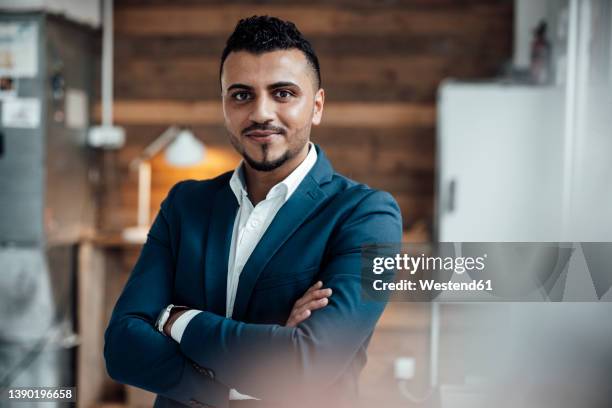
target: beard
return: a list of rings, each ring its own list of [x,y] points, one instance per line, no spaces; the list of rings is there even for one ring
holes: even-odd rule
[[[263,152],[264,159],[261,161],[257,161],[251,157],[244,151],[242,154],[245,161],[255,170],[263,172],[269,172],[274,170],[282,166],[286,162],[295,156],[299,151],[292,154],[290,150],[285,151],[285,153],[278,158],[274,160],[268,160],[267,155],[268,145],[262,145],[261,148]]]
[[[236,150],[240,154],[250,167],[257,171],[268,172],[275,170],[283,165],[288,161],[297,156],[303,149],[310,139],[306,136],[301,140],[296,140],[296,143],[288,146],[286,151],[277,158],[272,160],[268,158],[270,145],[266,144],[262,144],[260,147],[263,159],[261,160],[257,160],[250,156],[240,141],[239,137],[228,131],[230,142]],[[298,134],[302,133],[303,129],[299,129]],[[309,129],[309,125],[305,127]],[[286,133],[284,133],[284,137],[286,137]]]

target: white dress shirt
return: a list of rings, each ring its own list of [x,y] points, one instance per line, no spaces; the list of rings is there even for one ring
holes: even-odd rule
[[[317,161],[317,154],[314,145],[310,142],[307,156],[298,167],[283,180],[271,188],[265,199],[253,206],[248,196],[244,176],[243,161],[234,171],[229,183],[239,205],[234,224],[228,262],[226,305],[226,317],[231,318],[233,311],[238,284],[242,270],[252,253],[279,210],[295,191]],[[190,320],[202,311],[190,310],[180,316],[172,325],[171,336],[174,340],[180,343],[183,334]],[[240,394],[232,389],[230,393],[230,399],[249,399],[253,397]]]

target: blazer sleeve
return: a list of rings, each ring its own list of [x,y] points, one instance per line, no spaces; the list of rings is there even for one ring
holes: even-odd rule
[[[228,386],[263,399],[274,399],[295,398],[299,395],[308,395],[308,390],[323,390],[334,383],[350,364],[360,348],[365,347],[385,306],[385,302],[364,301],[361,297],[361,246],[365,243],[401,243],[402,226],[399,208],[390,194],[384,192],[370,190],[340,227],[330,243],[331,250],[329,260],[318,274],[325,286],[334,289],[327,306],[314,312],[309,319],[294,328],[276,325],[250,324],[236,321],[205,311],[194,317],[188,325],[183,335],[180,347],[185,355],[200,365],[210,370],[216,380]]]
[[[123,291],[116,304],[105,334],[104,356],[108,373],[116,381],[138,387],[193,406],[194,402],[217,407],[226,407],[229,393],[227,388],[215,381],[199,367],[188,360],[181,352],[175,341],[156,330],[154,325],[160,311],[170,303],[173,284],[174,264],[171,246],[169,219],[172,215],[172,202],[180,183],[171,190],[163,204],[151,228],[138,260]]]

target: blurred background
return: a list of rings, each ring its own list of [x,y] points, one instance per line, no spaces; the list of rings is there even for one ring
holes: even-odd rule
[[[107,376],[102,359],[103,333],[113,306],[137,258],[147,230],[169,188],[180,179],[206,179],[234,168],[240,160],[225,137],[218,79],[220,53],[239,18],[265,13],[294,21],[319,53],[326,104],[322,125],[313,130],[312,139],[323,148],[338,172],[393,194],[401,208],[406,240],[419,252],[439,241],[612,241],[612,4],[606,0],[347,0],[319,1],[115,0],[0,0],[0,387],[77,385],[79,407],[151,406],[152,395],[114,382]],[[421,406],[451,408],[490,406],[476,391],[493,376],[503,378],[504,389],[495,395],[508,406],[611,406],[611,307],[602,302],[549,304],[464,304],[390,303],[376,329],[360,386],[364,406]]]

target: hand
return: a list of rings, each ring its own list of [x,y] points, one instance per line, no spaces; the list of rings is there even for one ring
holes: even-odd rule
[[[172,326],[177,319],[184,313],[189,310],[189,308],[182,306],[176,306],[171,309],[171,310],[170,314],[163,328],[164,333],[168,336],[171,337],[171,332]]]
[[[300,323],[304,321],[310,317],[312,311],[325,307],[328,303],[328,297],[332,295],[332,290],[328,288],[324,289],[321,289],[323,282],[318,281],[306,291],[304,295],[299,299],[295,303],[288,319],[285,325],[287,327],[295,327]]]

